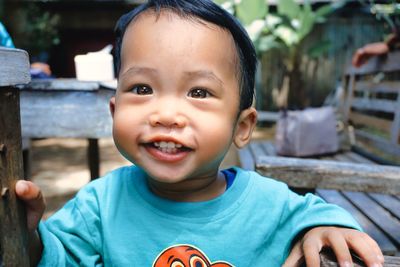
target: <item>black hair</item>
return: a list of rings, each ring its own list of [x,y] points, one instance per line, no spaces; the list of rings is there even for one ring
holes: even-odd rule
[[[152,8],[158,14],[163,10],[171,11],[184,17],[193,18],[198,18],[205,21],[210,22],[223,28],[230,32],[234,40],[239,60],[239,67],[240,112],[241,111],[251,106],[253,101],[254,93],[255,74],[257,65],[257,59],[254,46],[247,33],[235,17],[230,14],[222,8],[210,0],[149,0],[148,2],[139,6],[121,17],[117,23],[115,30],[116,34],[115,62],[117,74],[119,74],[121,63],[121,48],[124,34],[130,22],[143,12]]]

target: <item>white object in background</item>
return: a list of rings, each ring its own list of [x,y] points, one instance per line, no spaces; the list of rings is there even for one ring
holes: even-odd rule
[[[108,45],[101,50],[96,52],[90,52],[85,55],[79,55],[75,56],[74,60],[75,62],[76,76],[78,80],[87,81],[110,81],[114,79],[114,74],[113,57],[110,53],[112,49],[112,45]]]

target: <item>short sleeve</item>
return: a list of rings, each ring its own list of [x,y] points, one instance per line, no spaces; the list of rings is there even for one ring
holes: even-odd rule
[[[280,221],[281,228],[284,235],[291,240],[287,245],[292,245],[292,243],[297,236],[305,230],[313,227],[322,226],[333,226],[351,228],[362,231],[361,227],[353,217],[344,209],[336,205],[327,203],[319,197],[312,194],[307,194],[303,196],[298,195],[288,189],[288,196],[285,208]],[[289,251],[291,247],[287,247],[287,251]]]
[[[39,224],[39,234],[43,244],[44,248],[39,266],[102,266],[101,239],[101,229],[98,211],[97,202],[93,194],[89,194],[83,190],[75,198],[70,201],[59,211],[46,221]]]

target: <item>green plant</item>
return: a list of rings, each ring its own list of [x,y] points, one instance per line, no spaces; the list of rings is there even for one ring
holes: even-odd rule
[[[362,4],[368,7],[372,15],[373,13],[378,20],[382,20],[385,22],[385,26],[388,26],[389,30],[389,34],[395,33],[400,34],[400,3],[397,3],[397,1],[393,0],[391,2],[385,3],[374,3],[376,2],[372,0],[366,1],[368,0],[359,0]]]
[[[23,30],[24,40],[22,45],[31,55],[36,56],[43,52],[48,51],[53,45],[57,45],[60,42],[58,33],[59,15],[55,14],[51,14],[48,12],[43,12],[36,4],[30,4],[26,9],[24,16],[24,22]]]
[[[317,23],[325,22],[327,16],[333,11],[344,4],[345,1],[336,1],[331,4],[326,4],[314,11],[309,1],[305,0],[303,4],[299,4],[294,0],[282,0],[276,1],[277,5],[277,11],[273,13],[269,9],[267,0],[216,0],[220,4],[239,19],[246,29],[255,46],[259,56],[266,52],[271,51],[279,53],[285,67],[285,75],[282,83],[282,87],[278,90],[275,98],[278,106],[282,108],[290,107],[303,108],[305,105],[305,88],[304,90],[300,70],[301,58],[304,52],[310,58],[319,57],[329,49],[330,45],[329,41],[323,40],[312,45],[307,51],[303,51],[303,47],[304,41],[314,28]]]

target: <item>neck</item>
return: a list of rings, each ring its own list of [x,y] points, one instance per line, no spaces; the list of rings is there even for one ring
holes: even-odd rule
[[[184,202],[197,202],[210,200],[217,197],[221,195],[225,192],[226,188],[226,180],[222,172],[219,172],[212,176],[212,177],[192,179],[173,184],[169,184],[163,183],[158,182],[153,179],[148,179],[148,185],[151,191],[155,194],[163,198],[175,201]]]

